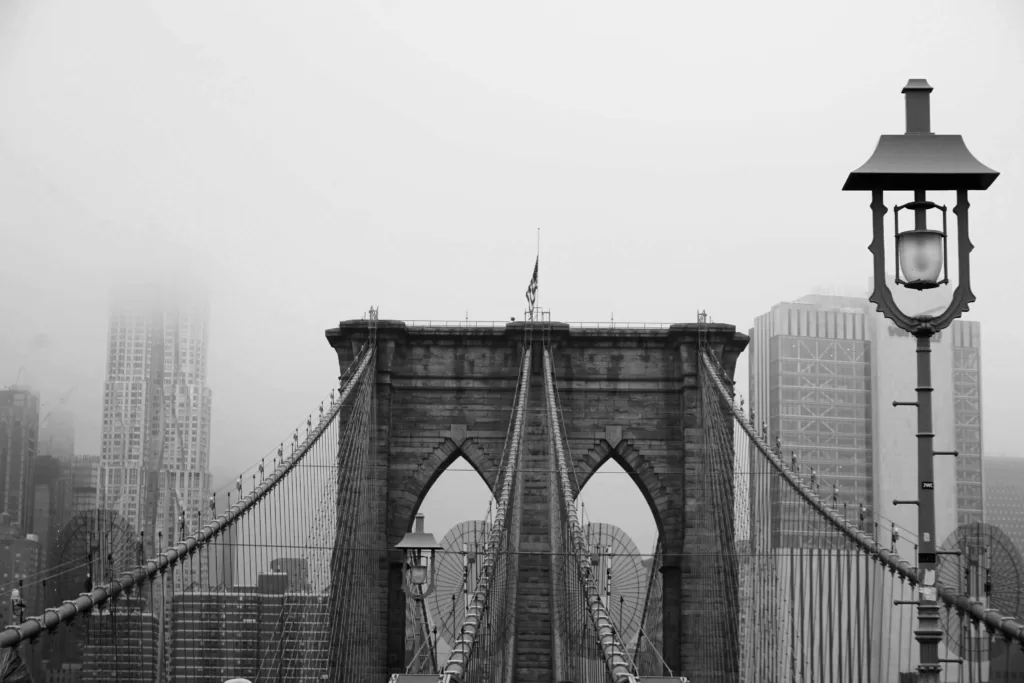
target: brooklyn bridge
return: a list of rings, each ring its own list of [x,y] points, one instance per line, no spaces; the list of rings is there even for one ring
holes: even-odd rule
[[[63,662],[80,681],[291,681],[590,682],[938,681],[940,672],[956,669],[957,681],[997,680],[995,667],[1024,645],[1024,622],[992,596],[984,548],[969,542],[950,549],[935,542],[933,459],[956,456],[933,441],[929,355],[931,339],[971,304],[967,191],[985,190],[998,175],[971,157],[959,136],[934,136],[928,131],[928,83],[914,78],[905,88],[908,133],[882,137],[873,158],[850,176],[844,189],[870,191],[876,288],[871,302],[917,340],[917,400],[891,408],[916,410],[920,487],[909,481],[905,503],[921,510],[919,532],[901,528],[869,506],[839,495],[839,481],[802,462],[795,445],[785,443],[734,389],[735,364],[751,339],[704,314],[677,324],[575,324],[558,321],[536,305],[536,266],[525,320],[495,323],[382,320],[376,309],[327,330],[324,351],[336,354],[340,375],[302,424],[267,457],[259,459],[193,520],[183,516],[171,533],[116,539],[119,522],[110,514],[91,521],[82,562],[69,569],[72,583],[51,605],[0,630],[0,681],[28,681],[27,663],[40,658]],[[936,316],[910,317],[896,309],[886,279],[883,191],[912,191],[915,229],[896,234],[903,285],[914,290],[944,285],[945,208],[925,198],[925,190],[955,191],[958,238],[957,288],[947,311]],[[640,548],[614,524],[592,520],[578,497],[588,481],[609,460],[621,467],[648,505],[658,532],[653,548]],[[472,467],[491,493],[490,504],[437,538],[419,511],[426,495],[441,473],[460,457]],[[927,211],[942,210],[943,231],[925,229]],[[621,500],[601,500],[603,518],[614,520]],[[821,392],[824,410],[842,402],[835,393]],[[232,584],[217,580],[231,566]]]

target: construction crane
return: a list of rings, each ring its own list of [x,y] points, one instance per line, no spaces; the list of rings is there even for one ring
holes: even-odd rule
[[[73,385],[58,401],[57,408],[50,408],[40,422],[40,431],[48,427],[49,420],[55,410],[64,406],[68,399],[77,387],[77,385]],[[52,450],[48,451],[48,453],[52,455]],[[42,447],[42,443],[40,443],[40,447]],[[52,443],[48,444],[52,447]]]
[[[64,394],[58,401],[58,407],[63,407],[71,395],[77,387],[77,385],[75,385]],[[41,424],[45,424],[46,420],[50,417],[54,409],[52,407],[44,417]]]

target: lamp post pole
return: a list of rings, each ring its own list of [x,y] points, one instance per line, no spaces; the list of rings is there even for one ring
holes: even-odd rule
[[[932,418],[931,353],[932,327],[923,324],[915,334],[917,342],[917,420],[919,500],[918,511],[919,540],[918,555],[919,570],[928,575],[936,572],[935,533],[934,463],[934,436]],[[938,648],[944,634],[939,621],[940,611],[934,590],[922,590],[919,595],[918,614],[918,630],[914,631],[920,647],[919,683],[939,683],[941,670]]]
[[[923,79],[911,79],[903,90],[906,100],[906,134],[882,136],[870,160],[848,176],[844,191],[872,191],[873,239],[870,248],[874,264],[874,291],[869,298],[887,318],[916,338],[917,366],[916,403],[908,404],[917,407],[918,475],[918,594],[918,629],[914,632],[920,648],[918,683],[939,683],[941,671],[939,644],[943,638],[936,583],[937,564],[934,456],[956,454],[955,450],[935,452],[932,407],[931,338],[967,311],[976,298],[971,290],[969,262],[972,246],[968,228],[968,191],[986,191],[999,174],[974,158],[959,135],[937,135],[931,132],[929,96],[933,88]],[[900,310],[886,282],[884,206],[883,192],[914,192],[914,201],[896,208],[895,230],[896,250],[896,284],[911,290],[926,290],[948,284],[946,208],[926,199],[927,191],[956,191],[958,281],[947,309],[938,315],[909,315]],[[900,232],[898,217],[901,209],[914,210],[914,229]],[[942,214],[942,231],[927,229],[927,211],[938,208]]]

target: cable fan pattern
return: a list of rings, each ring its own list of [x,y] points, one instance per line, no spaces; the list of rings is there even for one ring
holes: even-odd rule
[[[983,603],[987,609],[994,609],[1007,616],[1020,615],[1022,611],[1021,583],[1024,579],[1024,562],[1019,551],[1005,533],[993,525],[977,522],[961,526],[943,542],[942,552],[959,554],[940,554],[937,575],[938,582],[958,593]],[[989,661],[993,655],[988,632],[977,628],[955,610],[945,609],[942,618],[946,634],[945,643],[950,652],[969,661]]]
[[[644,558],[631,538],[619,527],[601,522],[585,524],[584,530],[591,555],[591,566],[596,575],[599,593],[623,643],[633,643],[638,633],[646,594],[648,574],[643,562]]]
[[[437,628],[438,637],[444,641],[443,649],[446,653],[457,635],[455,631],[464,621],[470,595],[479,581],[481,566],[480,559],[485,549],[491,525],[481,520],[462,521],[449,530],[440,542],[443,548],[436,556],[437,565],[434,591],[426,599],[432,624]]]

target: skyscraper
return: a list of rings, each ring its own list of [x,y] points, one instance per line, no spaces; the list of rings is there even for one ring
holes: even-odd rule
[[[751,332],[750,369],[750,402],[759,426],[766,425],[772,443],[779,439],[787,462],[794,453],[803,473],[815,472],[819,481],[839,482],[838,501],[872,509],[874,498],[872,487],[873,457],[871,394],[870,314],[864,311],[860,300],[825,296],[826,301],[803,299],[774,306],[770,312],[758,317]],[[813,529],[774,539],[781,546],[800,546],[800,533],[813,534]],[[773,515],[800,514],[773,505]],[[800,528],[773,520],[773,529]]]
[[[159,293],[118,297],[109,321],[107,367],[104,395],[101,457],[103,466],[102,506],[119,512],[138,531],[145,532],[147,553],[151,552],[158,532],[163,532],[164,546],[180,535],[180,515],[184,513],[187,530],[192,531],[210,491],[209,450],[211,391],[206,387],[208,314],[204,304]]]
[[[791,303],[781,303],[757,318],[750,332],[750,401],[759,425],[763,419],[773,443],[780,440],[787,463],[793,453],[804,474],[814,469],[820,481],[838,484],[837,499],[855,512],[860,505],[905,529],[916,529],[916,508],[892,506],[891,500],[912,498],[916,479],[916,414],[912,407],[893,407],[893,401],[913,401],[916,382],[914,340],[877,312],[866,298],[811,294]],[[936,450],[959,450],[960,457],[938,456],[935,463],[937,500],[953,502],[937,512],[937,535],[943,539],[959,525],[982,519],[980,356],[980,323],[960,320],[933,338],[932,351]],[[946,307],[941,291],[909,293],[908,301],[898,301],[903,309],[926,314]],[[892,292],[899,299],[908,298],[908,292]],[[797,543],[795,539],[780,539],[781,544]]]
[[[0,391],[0,512],[9,514],[9,523],[18,527],[25,533],[32,530],[33,498],[34,487],[32,470],[38,447],[39,413],[39,397],[26,388],[14,386]]]

